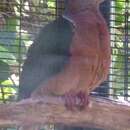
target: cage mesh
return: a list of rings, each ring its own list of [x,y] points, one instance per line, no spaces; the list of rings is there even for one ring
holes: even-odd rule
[[[19,76],[21,71],[21,67],[26,57],[26,54],[29,47],[34,39],[40,28],[45,26],[49,22],[55,19],[63,13],[64,7],[64,1],[62,0],[55,1],[55,0],[25,0],[2,0],[0,3],[0,86],[1,84],[0,91],[0,100],[6,102],[7,101],[16,99],[19,83]],[[115,0],[117,1],[111,1],[109,16],[110,14],[109,24],[110,31],[111,37],[112,59],[110,69],[110,74],[108,79],[109,87],[110,90],[108,94],[113,97],[119,98],[118,96],[128,99],[129,95],[129,86],[130,82],[129,75],[130,77],[129,70],[130,55],[129,48],[129,7],[130,9],[129,1]],[[107,13],[109,12],[104,12]]]
[[[62,0],[5,0],[1,0],[0,3],[0,101],[6,103],[11,101],[15,101],[17,100],[19,85],[19,78],[21,71],[22,66],[26,57],[27,51],[32,42],[42,26],[43,28],[48,22],[52,21],[62,14],[64,9],[64,1]],[[108,77],[108,80],[104,82],[105,86],[107,84],[108,93],[105,93],[108,97],[120,100],[130,100],[130,43],[130,13],[129,14],[130,7],[130,0],[111,0],[109,5],[110,11],[102,13],[109,15],[109,20],[107,20],[109,26],[111,38],[111,50],[112,48],[111,60],[110,73]],[[99,91],[100,96],[104,91]]]
[[[130,1],[128,0],[123,1],[121,0],[117,0],[115,1],[111,1],[111,5],[110,22],[110,28],[112,53],[112,60],[110,70],[110,77],[108,82],[110,82],[111,94],[114,95],[112,96],[121,100],[129,100],[130,93],[129,88],[130,90],[130,56],[130,52],[129,48],[130,46],[129,41],[130,43],[129,37],[129,33],[130,21],[129,17]]]

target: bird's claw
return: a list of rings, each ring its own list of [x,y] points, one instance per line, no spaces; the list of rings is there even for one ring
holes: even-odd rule
[[[72,93],[67,93],[67,95],[66,93],[64,97],[65,101],[65,105],[67,109],[73,111],[75,109],[76,101],[76,96]]]
[[[84,92],[81,91],[77,94],[78,100],[79,98],[78,109],[82,110],[86,108],[89,104],[89,96]]]
[[[66,108],[69,110],[74,111],[77,107],[77,109],[82,110],[86,108],[88,106],[89,102],[89,97],[85,92],[79,91],[81,92],[74,94],[76,93],[70,92],[64,95],[65,103]]]

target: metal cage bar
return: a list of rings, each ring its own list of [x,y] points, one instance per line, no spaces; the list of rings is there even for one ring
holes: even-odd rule
[[[21,67],[26,57],[26,54],[29,47],[34,39],[36,34],[38,33],[40,28],[45,26],[49,22],[55,19],[63,13],[64,7],[64,0],[39,0],[35,1],[21,0],[14,1],[16,0],[1,0],[0,3],[0,87],[0,100],[5,102],[15,100],[18,94],[18,81],[21,70]],[[112,0],[109,3],[102,5],[104,17],[107,19],[108,25],[110,29],[111,39],[112,56],[112,60],[110,68],[110,72],[109,76],[108,81],[104,82],[103,86],[105,84],[109,84],[109,92],[107,93],[102,91],[98,92],[100,96],[101,95],[106,95],[112,98],[119,98],[124,97],[125,100],[129,100],[130,92],[129,94],[130,86],[130,71],[129,73],[130,68],[129,64],[130,54],[129,49],[130,45],[129,42],[130,42],[129,38],[130,34],[129,30],[130,22],[129,14],[130,4],[129,0]]]

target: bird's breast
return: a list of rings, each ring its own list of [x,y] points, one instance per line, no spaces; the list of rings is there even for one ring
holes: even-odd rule
[[[101,47],[100,49],[99,37],[98,33],[96,29],[90,30],[87,29],[87,27],[83,29],[79,29],[75,30],[75,32],[74,37],[73,37],[70,51],[72,55],[79,55],[86,56],[90,55],[95,56],[95,53],[97,56],[101,50],[100,51]]]
[[[79,82],[80,84],[79,86],[88,90],[92,90],[96,87],[107,78],[107,75],[109,71],[110,59],[110,46],[109,35],[106,24],[105,25],[103,19],[101,19],[95,16],[89,18],[87,14],[85,18],[84,14],[83,16],[73,18],[75,22],[74,35],[73,37],[70,51],[72,56],[71,60],[73,63],[75,67],[73,67],[74,70],[74,68],[78,69],[80,76]],[[99,21],[102,25],[104,30],[104,35],[102,32],[102,28],[100,29],[97,24]]]

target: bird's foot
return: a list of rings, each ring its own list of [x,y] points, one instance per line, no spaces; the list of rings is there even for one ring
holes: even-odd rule
[[[74,111],[75,110],[76,102],[76,98],[77,98],[75,94],[71,92],[67,93],[64,95],[65,102],[65,105],[68,110]]]
[[[86,108],[87,106],[88,108],[89,102],[89,96],[84,92],[80,91],[77,95],[78,99],[79,99],[78,106],[77,105],[78,109],[82,110]]]
[[[73,111],[77,109],[78,108],[80,110],[82,110],[86,108],[89,104],[89,97],[85,92],[79,91],[81,92],[74,94],[76,93],[70,92],[65,94],[64,97],[65,101],[65,105],[67,109]]]

